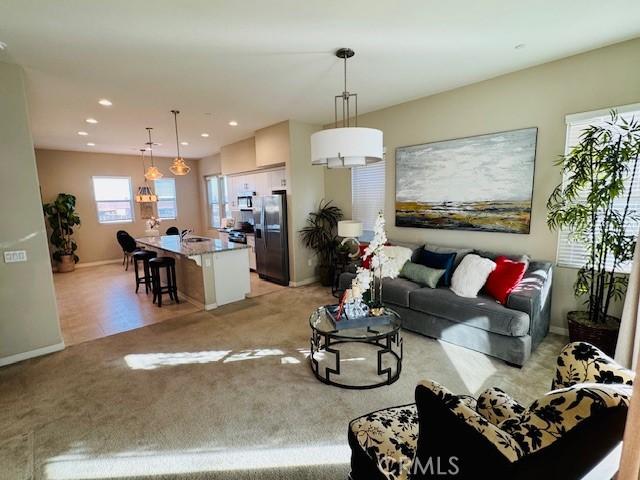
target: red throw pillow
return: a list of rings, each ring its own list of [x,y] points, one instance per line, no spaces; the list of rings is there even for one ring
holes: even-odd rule
[[[485,285],[485,291],[503,305],[506,304],[509,295],[522,279],[524,275],[527,265],[522,262],[516,262],[504,256],[500,256],[495,259],[496,267],[494,271],[489,276]]]
[[[368,243],[360,243],[359,246],[359,258],[363,259],[361,258],[364,256],[365,250],[368,246]],[[366,258],[368,259],[362,260],[361,265],[363,268],[368,269],[370,268],[371,257]]]

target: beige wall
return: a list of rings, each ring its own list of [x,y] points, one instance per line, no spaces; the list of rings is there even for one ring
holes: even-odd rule
[[[237,173],[248,172],[256,169],[256,156],[255,137],[252,137],[221,147],[221,170],[224,175],[229,175]]]
[[[208,176],[221,174],[221,156],[219,152],[215,154],[201,158],[198,163],[197,175],[198,175],[199,204],[201,219],[201,233],[216,238],[217,238],[218,234],[216,230],[212,230],[209,226],[208,209],[208,204],[207,187],[205,179]]]
[[[256,166],[261,167],[266,167],[281,164],[285,164],[289,161],[290,153],[290,142],[289,121],[285,121],[256,131],[255,138]]]
[[[538,259],[555,260],[557,236],[546,227],[546,201],[553,188],[561,179],[560,172],[554,163],[563,152],[565,139],[565,114],[581,112],[640,102],[640,38],[450,91],[363,115],[359,119],[359,125],[382,129],[387,153],[385,214],[390,239],[407,241],[426,241],[449,245],[468,246],[503,252],[526,252]],[[395,175],[395,147],[528,127],[538,127],[538,136],[531,231],[530,235],[521,235],[406,228],[395,228],[394,223]],[[574,269],[556,268],[552,320],[554,327],[565,328],[565,312],[577,306],[571,290],[576,275]],[[326,196],[349,212],[351,199],[348,171],[337,172],[325,171]],[[342,182],[335,177],[342,175]]]
[[[133,237],[142,236],[146,228],[145,220],[141,218],[139,205],[134,203],[134,221],[129,223],[99,224],[97,217],[97,212],[93,194],[92,176],[130,176],[134,195],[143,181],[142,164],[139,156],[48,150],[36,150],[36,156],[38,175],[43,199],[46,203],[52,200],[61,192],[69,193],[77,196],[77,210],[82,223],[75,236],[78,247],[77,253],[82,263],[104,261],[121,258],[122,252],[115,238],[116,232],[121,229],[128,231]],[[176,186],[178,219],[174,220],[164,220],[159,230],[164,231],[170,226],[176,225],[179,229],[190,228],[197,232],[201,231],[201,217],[199,201],[198,173],[198,160],[187,160],[193,170],[186,176],[175,176]],[[172,159],[166,158],[155,158],[155,164],[166,177],[173,177],[169,170]]]
[[[44,222],[38,189],[38,181],[32,140],[28,124],[27,107],[21,67],[0,62],[0,163],[3,172],[0,176],[0,225],[0,244],[2,251],[15,250],[26,250],[28,262],[7,264],[0,260],[0,365],[63,348],[63,341],[60,332]]]
[[[295,284],[303,283],[314,278],[317,261],[313,252],[303,247],[300,240],[299,231],[305,226],[308,213],[317,209],[319,202],[325,197],[323,168],[311,165],[310,138],[311,134],[321,129],[319,125],[312,125],[294,121],[289,121],[290,145],[290,160],[287,166],[287,173],[290,184],[288,199],[289,245],[290,255],[290,271],[291,281]]]

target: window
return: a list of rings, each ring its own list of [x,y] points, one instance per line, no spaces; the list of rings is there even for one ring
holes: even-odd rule
[[[566,116],[567,129],[566,133],[565,154],[569,152],[579,141],[582,133],[589,125],[604,124],[610,119],[610,109],[571,115]],[[558,237],[557,262],[558,266],[573,268],[581,268],[587,260],[587,253],[583,246],[573,241],[570,237],[570,232],[561,229]],[[633,117],[640,118],[640,104],[619,107],[614,107],[620,116],[630,119]],[[635,181],[629,204],[631,209],[640,212],[640,182]],[[635,235],[638,231],[639,222],[628,218],[625,224],[627,234]],[[631,261],[621,266],[616,270],[623,273],[629,273],[631,269]],[[620,209],[626,202],[628,187],[625,193],[619,197]],[[612,261],[606,261],[609,269],[613,267]]]
[[[210,176],[205,178],[207,185],[207,191],[209,218],[209,224],[210,228],[220,228],[222,224],[222,219],[230,212],[227,191],[227,178],[223,176]]]
[[[133,222],[133,211],[131,187],[131,181],[129,177],[92,177],[94,193],[94,197],[96,202],[99,223],[108,223]]]
[[[379,212],[384,211],[385,195],[385,161],[382,161],[366,166],[352,168],[352,218],[363,223],[363,229],[366,233],[363,237],[372,236],[376,219]]]
[[[163,179],[155,180],[155,192],[158,198],[157,205],[157,214],[160,219],[177,219],[177,205],[176,196],[175,179],[171,178]]]

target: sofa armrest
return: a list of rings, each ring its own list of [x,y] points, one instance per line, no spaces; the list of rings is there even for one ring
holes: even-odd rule
[[[553,271],[552,264],[548,262],[531,261],[523,279],[510,294],[507,300],[506,307],[523,312],[528,314],[530,318],[530,324],[529,333],[532,337],[532,342],[535,347],[548,332],[550,319],[551,303],[551,289],[553,277]]]
[[[632,385],[635,378],[634,372],[623,367],[591,344],[584,342],[574,342],[565,346],[558,356],[556,372],[552,385],[553,390],[572,386],[581,383],[618,384]]]

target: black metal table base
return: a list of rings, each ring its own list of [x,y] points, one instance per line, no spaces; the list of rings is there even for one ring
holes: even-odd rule
[[[346,389],[355,389],[359,390],[370,389],[393,384],[400,376],[402,368],[403,350],[403,341],[399,329],[367,338],[350,338],[337,335],[333,333],[321,333],[313,330],[310,342],[310,365],[315,376],[323,383]],[[331,348],[334,346],[348,343],[360,343],[378,347],[377,354],[377,376],[386,375],[386,379],[379,382],[360,385],[344,384],[335,379],[341,375],[341,352],[339,348]],[[332,353],[335,357],[335,367],[326,366],[322,367],[315,357],[320,352]],[[395,368],[389,367],[383,368],[383,356],[388,355],[395,360]],[[369,328],[369,331],[375,334],[375,330]]]

